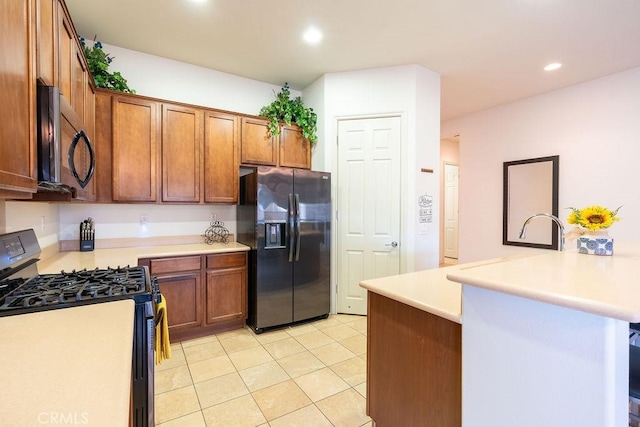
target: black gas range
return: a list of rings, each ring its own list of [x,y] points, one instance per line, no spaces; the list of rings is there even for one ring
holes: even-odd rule
[[[0,235],[0,317],[24,314],[39,311],[61,309],[83,305],[108,302],[125,299],[133,299],[135,303],[134,318],[134,336],[132,362],[132,415],[135,426],[154,426],[154,349],[155,305],[160,299],[159,289],[155,278],[150,276],[147,268],[142,266],[113,267],[94,269],[80,269],[52,274],[38,274],[37,264],[41,251],[34,230],[31,229]]]
[[[63,271],[57,274],[40,274],[32,277],[7,279],[0,282],[0,316],[61,308],[72,306],[124,299],[133,299],[137,302],[151,301],[153,292],[145,267],[119,267],[113,268],[83,270],[67,272]]]

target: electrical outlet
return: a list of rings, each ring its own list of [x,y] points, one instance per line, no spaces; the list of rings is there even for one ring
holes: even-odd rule
[[[211,212],[210,215],[210,221],[213,222],[217,220],[217,214],[215,212]]]
[[[148,222],[148,214],[141,214],[140,217],[140,225],[146,225]]]
[[[41,231],[45,231],[45,216],[41,216]]]

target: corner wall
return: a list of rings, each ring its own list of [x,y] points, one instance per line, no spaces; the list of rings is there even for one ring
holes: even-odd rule
[[[303,91],[303,98],[308,105],[317,109],[323,120],[319,133],[322,137],[322,150],[317,154],[323,154],[325,159],[318,159],[326,171],[337,172],[337,151],[335,142],[337,138],[337,120],[344,117],[368,117],[393,114],[402,116],[401,188],[406,190],[401,195],[402,228],[400,237],[401,247],[401,273],[438,267],[438,231],[439,215],[437,207],[440,199],[438,186],[440,170],[439,159],[440,75],[417,65],[410,65],[340,73],[327,74]],[[419,224],[418,197],[424,194],[432,195],[434,208],[432,224]],[[337,176],[333,175],[333,201],[337,200],[336,194]],[[433,173],[429,174],[420,172],[421,168],[433,169]],[[314,168],[317,161],[314,156]]]
[[[460,262],[468,262],[491,258],[534,249],[502,245],[502,163],[508,161],[553,155],[560,155],[559,197],[560,219],[566,224],[569,206],[582,207],[597,204],[614,209],[623,204],[619,214],[621,221],[610,228],[610,235],[619,240],[640,241],[640,229],[636,220],[640,213],[638,160],[640,156],[640,67],[588,82],[441,123],[441,132],[445,135],[460,134],[460,170],[465,172],[459,188],[460,248]]]

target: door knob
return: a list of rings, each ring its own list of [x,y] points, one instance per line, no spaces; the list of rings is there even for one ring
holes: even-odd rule
[[[395,241],[394,241],[389,244],[385,244],[385,246],[390,246],[394,248],[398,246],[398,243]]]

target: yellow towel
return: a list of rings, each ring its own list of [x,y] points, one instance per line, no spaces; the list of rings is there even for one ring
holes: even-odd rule
[[[164,359],[170,359],[171,355],[170,341],[169,336],[166,302],[163,296],[161,294],[161,301],[156,306],[156,319],[159,320],[155,328],[155,340],[156,364],[161,364]]]

